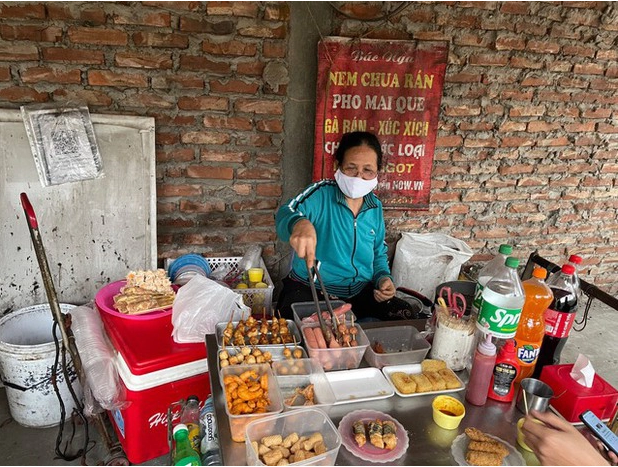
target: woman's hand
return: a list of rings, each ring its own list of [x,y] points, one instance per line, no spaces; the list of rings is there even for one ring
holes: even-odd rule
[[[304,258],[310,268],[314,266],[317,241],[317,236],[316,231],[312,223],[308,219],[303,219],[294,224],[289,241],[290,244],[295,251],[299,258]]]
[[[389,277],[385,277],[379,281],[378,288],[374,290],[374,297],[377,302],[383,302],[388,300],[394,297],[396,289],[392,281]]]
[[[526,443],[534,452],[543,465],[608,465],[607,461],[584,436],[571,424],[550,412],[542,412],[532,411],[526,418],[522,428]],[[534,418],[544,423],[542,424],[534,422]]]

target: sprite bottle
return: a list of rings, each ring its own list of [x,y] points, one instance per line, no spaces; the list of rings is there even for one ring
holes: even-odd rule
[[[495,338],[506,339],[514,337],[516,333],[525,299],[525,293],[521,282],[516,271],[520,260],[509,256],[505,262],[505,268],[489,280],[483,290],[481,302],[478,316],[477,327],[485,334],[491,333]]]

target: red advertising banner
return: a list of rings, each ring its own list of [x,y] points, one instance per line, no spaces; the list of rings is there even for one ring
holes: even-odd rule
[[[334,177],[334,154],[342,134],[353,131],[368,131],[376,134],[381,143],[384,157],[376,192],[386,208],[423,210],[429,208],[430,182],[438,120],[448,53],[448,43],[433,41],[402,41],[355,39],[332,37],[321,41],[318,46],[318,75],[313,180]]]

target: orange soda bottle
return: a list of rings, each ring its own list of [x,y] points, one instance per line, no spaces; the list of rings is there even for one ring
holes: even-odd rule
[[[545,332],[545,323],[544,314],[553,299],[553,293],[544,281],[548,273],[544,268],[538,267],[533,270],[532,277],[522,283],[525,293],[525,300],[515,337],[517,358],[521,369],[514,383],[519,383],[522,379],[531,377],[533,373]]]

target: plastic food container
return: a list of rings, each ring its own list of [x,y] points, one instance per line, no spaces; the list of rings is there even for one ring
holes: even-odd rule
[[[259,349],[263,352],[270,352],[272,357],[272,362],[282,360],[286,360],[283,354],[285,347],[278,345],[269,345],[259,346],[254,346]],[[235,348],[231,346],[227,346],[225,350],[230,357],[238,354],[239,351]],[[219,356],[223,350],[221,349],[217,352],[218,356],[217,363],[217,367],[220,372],[221,369],[221,360]],[[303,355],[302,358],[307,358],[307,354],[305,349],[299,345],[298,347],[301,351]],[[291,350],[295,349],[294,348],[293,344],[287,348]],[[253,349],[253,346],[250,348]]]
[[[281,395],[277,382],[268,363],[257,365],[243,365],[229,366],[221,369],[221,381],[223,382],[224,378],[229,375],[239,376],[244,372],[248,370],[255,370],[259,376],[267,375],[268,379],[268,396],[270,403],[266,413],[235,415],[231,415],[228,405],[228,396],[225,394],[226,400],[225,407],[229,422],[232,440],[238,442],[244,441],[245,427],[252,421],[272,415],[283,411],[283,407]]]
[[[119,312],[115,309],[113,297],[120,293],[120,289],[126,285],[126,280],[120,280],[111,283],[105,286],[98,291],[95,297],[95,305],[100,312],[106,313],[115,318],[118,318],[123,320],[142,321],[147,321],[155,319],[164,318],[171,322],[172,306],[162,309],[153,311],[148,313],[132,315]],[[177,287],[173,286],[174,290],[177,290]]]
[[[293,319],[299,329],[301,328],[303,324],[302,319],[310,316],[317,312],[316,310],[314,302],[300,302],[298,303],[293,303],[291,306],[293,313]],[[340,300],[331,300],[330,302],[333,310],[345,304],[345,302]],[[328,309],[325,301],[320,301],[319,303],[321,311],[327,311]],[[350,311],[345,314],[346,320],[350,321],[353,315],[354,314]]]
[[[319,324],[306,324],[301,327],[301,332],[309,357],[317,359],[325,371],[352,369],[358,368],[369,343],[366,335],[362,328],[357,324],[354,325],[358,331],[356,338],[358,345],[354,347],[328,348],[324,349],[311,347],[305,338],[305,333],[307,328],[319,328]]]
[[[304,404],[306,400],[304,396],[297,393],[297,389],[301,390],[313,383],[314,403],[309,406],[315,408],[321,408],[327,415],[336,401],[336,397],[326,376],[320,364],[317,360],[309,358],[304,359],[286,360],[273,362],[272,369],[276,377],[282,396],[285,410],[297,410],[308,407]]]
[[[251,444],[252,440],[259,443],[262,438],[271,435],[280,434],[284,437],[295,432],[300,436],[308,436],[319,431],[323,437],[324,443],[328,451],[305,461],[295,462],[289,465],[311,465],[330,466],[334,465],[341,445],[341,436],[329,417],[322,410],[315,408],[302,408],[255,421],[247,425],[245,433],[245,438],[247,465],[262,466],[266,465],[259,458],[258,454]]]
[[[380,369],[385,366],[414,363],[420,363],[426,356],[431,346],[421,335],[415,327],[407,325],[368,329],[364,331],[369,341],[370,345],[365,354],[365,358],[370,365]],[[377,342],[384,348],[385,353],[376,353],[372,346]]]
[[[215,331],[217,342],[218,347],[221,348],[223,347],[223,333],[228,323],[226,322],[218,322],[215,327]],[[301,343],[301,336],[299,331],[295,323],[290,320],[286,320],[288,327],[289,333],[296,338],[297,345]],[[265,345],[257,346],[261,348],[268,346],[278,346],[282,348],[284,347],[284,344],[265,344]],[[232,324],[235,330],[239,322],[237,321],[233,321]],[[289,344],[285,344],[285,345],[291,349],[293,349],[294,345],[293,343]],[[250,345],[249,338],[245,338],[245,345]],[[271,334],[270,331],[267,335],[270,339]],[[233,347],[231,346],[226,346],[226,349]],[[259,320],[258,322],[258,328],[259,326]]]
[[[450,396],[441,395],[434,398],[432,405],[433,419],[436,424],[442,428],[451,430],[457,428],[465,415],[465,407],[460,401]]]

